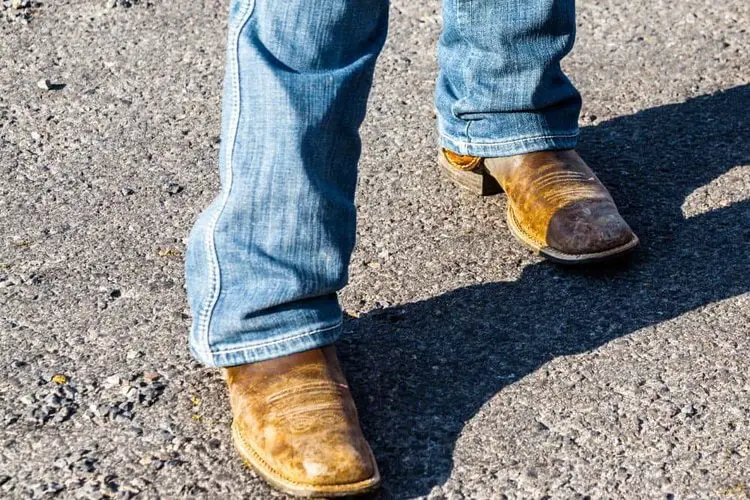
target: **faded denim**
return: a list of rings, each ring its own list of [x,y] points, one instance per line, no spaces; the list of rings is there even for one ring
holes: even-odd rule
[[[308,1],[232,0],[230,7],[220,155],[221,192],[197,220],[189,238],[186,262],[188,296],[193,316],[189,347],[196,359],[209,366],[230,366],[278,357],[334,343],[341,334],[342,312],[335,294],[347,283],[347,269],[355,238],[354,189],[361,146],[358,131],[363,120],[375,62],[386,38],[388,10],[387,0],[340,0]],[[438,47],[440,70],[436,93],[440,144],[458,153],[488,156],[503,156],[545,149],[559,149],[575,147],[580,96],[560,69],[559,60],[572,48],[575,26],[573,0],[444,0],[444,28]]]

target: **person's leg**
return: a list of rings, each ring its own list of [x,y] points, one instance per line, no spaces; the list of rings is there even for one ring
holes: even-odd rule
[[[441,166],[455,183],[481,194],[493,194],[501,189],[508,195],[508,222],[513,233],[519,240],[553,260],[565,263],[592,262],[621,255],[638,246],[638,239],[620,215],[608,191],[574,151],[578,137],[578,117],[581,105],[580,95],[560,68],[560,61],[572,48],[575,35],[575,0],[443,0],[444,27],[438,50],[440,71],[436,91]]]
[[[482,157],[499,157],[550,149],[567,149],[575,147],[578,133],[578,118],[581,102],[579,94],[560,68],[560,61],[572,48],[575,36],[575,13],[574,0],[443,0],[444,29],[438,45],[440,69],[435,102],[439,111],[438,126],[442,146],[458,154]]]
[[[387,0],[330,0],[314,3],[304,1],[232,0],[231,5],[223,109],[220,165],[222,192],[200,216],[191,233],[187,250],[186,281],[194,321],[189,342],[195,358],[208,366],[233,366],[282,356],[333,343],[340,333],[341,313],[335,293],[347,283],[347,268],[355,237],[355,207],[353,201],[360,144],[358,129],[363,119],[375,62],[387,31]]]
[[[377,488],[380,478],[375,460],[359,426],[356,409],[331,343],[339,337],[342,316],[335,292],[345,285],[355,234],[354,192],[360,145],[358,129],[363,119],[376,57],[382,47],[387,29],[387,0],[337,0],[309,1],[231,0],[222,128],[221,193],[195,223],[188,246],[186,278],[193,319],[190,344],[194,356],[205,365],[224,367],[233,413],[232,434],[238,452],[269,483],[289,494],[307,496],[355,494]]]

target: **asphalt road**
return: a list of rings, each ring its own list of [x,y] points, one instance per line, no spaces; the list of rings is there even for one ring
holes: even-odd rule
[[[358,245],[342,300],[350,317],[340,351],[384,477],[383,498],[750,498],[750,3],[746,1],[580,0],[578,44],[565,66],[585,97],[581,153],[594,166],[641,238],[644,246],[625,266],[571,271],[542,261],[514,242],[505,224],[503,197],[477,198],[459,191],[437,174],[432,92],[436,69],[434,45],[440,29],[439,2],[393,1],[390,39],[380,60],[366,125],[358,195]],[[215,193],[226,2],[220,1],[147,2],[48,0],[17,11],[0,2],[0,498],[261,498],[273,495],[235,456],[230,443],[228,402],[218,373],[194,364],[186,349],[188,319],[182,275],[184,240],[193,219]],[[52,89],[38,88],[41,79],[50,79]]]

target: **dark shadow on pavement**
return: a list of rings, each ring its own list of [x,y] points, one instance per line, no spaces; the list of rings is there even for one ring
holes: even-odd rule
[[[427,495],[433,487],[444,483],[452,473],[455,442],[463,427],[491,397],[555,357],[586,352],[645,327],[669,320],[702,306],[750,291],[750,202],[744,201],[685,219],[680,208],[687,196],[735,166],[750,164],[750,85],[676,104],[660,106],[582,129],[580,152],[614,194],[623,214],[642,239],[642,248],[624,265],[595,268],[564,268],[545,262],[526,267],[517,282],[484,284],[455,290],[429,300],[376,311],[346,323],[346,330],[354,330],[340,343],[340,351],[358,401],[363,425],[381,465],[386,495],[400,498]]]

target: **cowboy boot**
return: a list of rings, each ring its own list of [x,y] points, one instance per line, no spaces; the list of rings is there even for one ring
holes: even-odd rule
[[[619,213],[612,197],[593,172],[574,150],[546,151],[496,158],[483,158],[456,154],[444,148],[439,155],[439,164],[453,182],[478,194],[489,195],[505,191],[507,198],[507,221],[512,234],[523,243],[553,261],[568,264],[597,262],[621,256],[637,247],[639,240]]]
[[[232,432],[235,445],[240,454],[258,474],[274,487],[290,495],[306,497],[331,497],[360,494],[374,490],[379,486],[380,476],[373,454],[361,431],[355,406],[333,346],[329,346],[275,359],[228,368],[223,372],[228,385],[233,417]]]

